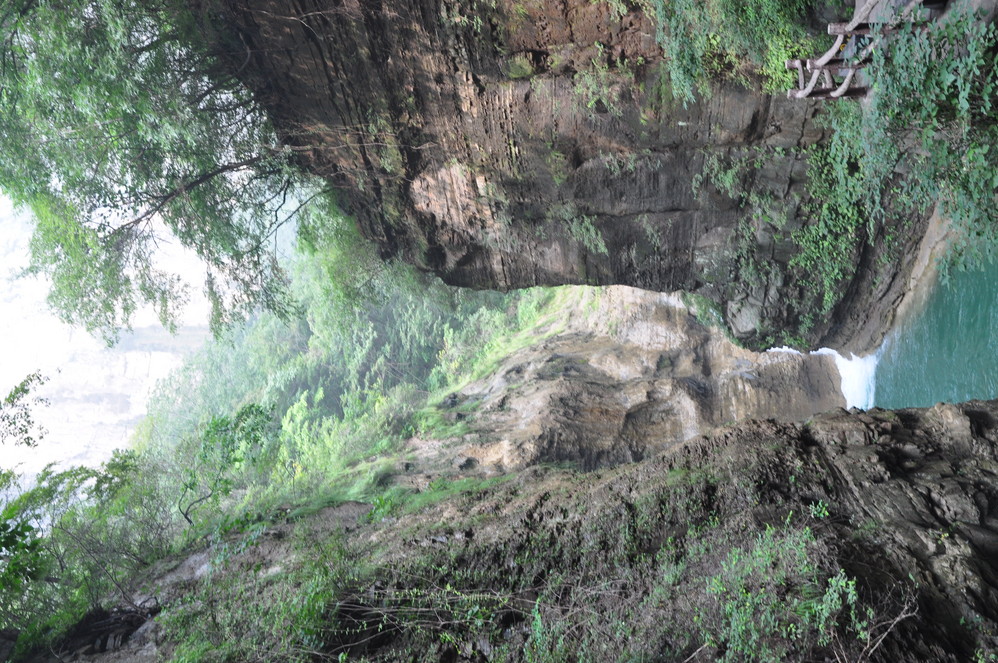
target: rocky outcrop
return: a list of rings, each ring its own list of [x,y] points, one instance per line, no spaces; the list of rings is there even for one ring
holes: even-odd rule
[[[321,523],[334,523],[350,569],[364,567],[331,601],[318,660],[335,660],[342,655],[369,660],[498,661],[553,660],[572,652],[607,661],[813,660],[954,662],[986,659],[998,651],[998,400],[894,412],[833,410],[804,424],[750,421],[675,445],[640,462],[589,472],[549,465],[526,468],[487,488],[461,493],[424,510],[374,521],[350,504],[316,513],[314,523],[276,524],[236,547],[212,581],[229,588],[236,578],[295,564],[285,540],[295,526],[321,530]],[[144,585],[165,587],[179,610],[191,610],[189,582],[171,570],[160,579],[146,578]],[[169,641],[87,659],[95,661],[147,661],[170,649]]]
[[[66,634],[59,645],[62,655],[77,658],[107,652],[114,652],[120,649],[127,643],[137,644],[142,638],[138,631],[148,631],[151,625],[149,621],[161,611],[158,605],[151,609],[134,606],[126,608],[117,608],[110,611],[100,608],[92,610]]]
[[[15,648],[16,642],[19,635],[18,631],[11,629],[0,630],[0,662],[4,662],[8,661]]]
[[[809,314],[806,342],[839,347],[864,335],[852,349],[875,347],[885,329],[859,332],[865,321],[846,317],[845,311],[863,311],[872,320],[888,320],[908,268],[904,258],[918,241],[918,224],[886,262],[880,237],[860,249],[855,276],[843,285],[844,303],[832,316],[813,315],[820,307],[802,285],[803,274],[788,266],[795,249],[789,235],[803,223],[796,211],[806,198],[805,165],[796,149],[823,139],[814,104],[765,94],[729,79],[718,82],[711,95],[687,107],[672,98],[653,22],[634,3],[449,0],[378,1],[254,0],[213,4],[205,22],[220,29],[219,48],[257,98],[304,168],[327,179],[340,191],[339,201],[386,256],[399,257],[456,285],[497,289],[566,284],[624,284],[655,290],[697,292],[718,302],[734,334],[752,346],[764,346],[785,331],[791,337]],[[696,194],[693,185],[709,158],[726,167],[746,156],[760,157],[759,166],[733,172],[734,190],[770,197],[786,213],[772,222],[755,219],[708,179]]]
[[[567,288],[559,291],[554,315],[532,332],[532,343],[504,359],[491,375],[458,391],[439,406],[443,419],[462,420],[471,428],[460,445],[453,440],[414,439],[410,443],[419,456],[496,474],[541,463],[572,461],[588,469],[642,459],[721,426],[756,417],[800,422],[819,412],[844,406],[839,373],[831,356],[774,351],[758,353],[740,347],[728,338],[708,302],[687,298],[689,306],[679,297],[621,286],[601,288]]]
[[[788,547],[800,536],[815,538],[812,562],[833,574],[839,568],[854,580],[870,615],[871,635],[816,645],[807,652],[804,631],[776,660],[981,661],[998,650],[998,486],[998,401],[897,411],[831,411],[803,424],[747,422],[689,442],[617,471],[577,474],[548,470],[527,471],[510,485],[442,507],[426,518],[435,525],[425,535],[433,560],[452,559],[480,574],[487,567],[497,583],[489,588],[517,595],[540,578],[551,578],[541,615],[552,621],[586,607],[610,621],[622,614],[631,614],[629,642],[652,643],[641,650],[652,660],[707,661],[722,656],[734,640],[708,642],[688,637],[698,621],[706,629],[717,592],[708,587],[712,574],[731,584],[763,543],[777,536]],[[793,584],[771,587],[759,581],[756,607],[794,595]],[[761,573],[779,577],[779,555],[767,557]],[[413,523],[388,526],[379,538],[385,544]],[[570,628],[602,629],[604,622],[578,620]],[[435,582],[461,575],[457,566],[447,566]],[[412,558],[410,553],[394,552],[395,565]]]

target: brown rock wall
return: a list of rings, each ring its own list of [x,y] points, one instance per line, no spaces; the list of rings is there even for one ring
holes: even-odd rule
[[[749,90],[731,80],[718,82],[711,96],[685,108],[670,98],[652,23],[636,8],[615,19],[608,4],[584,0],[532,1],[420,0],[327,3],[316,0],[253,0],[223,3],[222,12],[209,18],[227,30],[230,62],[248,84],[304,167],[328,180],[341,191],[340,201],[387,258],[395,255],[460,286],[503,289],[560,284],[627,284],[657,291],[697,291],[720,303],[736,335],[755,346],[798,328],[802,315],[817,310],[801,286],[801,275],[787,266],[793,251],[788,235],[800,224],[792,212],[804,197],[805,166],[793,149],[822,140],[813,105]],[[857,260],[860,270],[844,306],[830,318],[817,317],[807,339],[842,344],[853,339],[862,322],[844,317],[844,310],[862,310],[879,320],[878,306],[894,307],[903,259],[884,267],[876,261],[882,249],[868,246]],[[696,196],[691,185],[710,153],[728,161],[759,149],[769,155],[764,167],[740,174],[739,189],[769,192],[789,206],[791,219],[784,229],[751,221],[737,203],[708,185]],[[746,256],[759,267],[747,270]]]
[[[536,342],[504,359],[491,375],[465,387],[440,406],[443,416],[468,421],[471,431],[462,442],[416,439],[411,442],[418,454],[437,465],[458,466],[470,459],[478,470],[493,474],[547,462],[573,461],[588,469],[636,461],[733,422],[756,418],[803,421],[817,413],[844,406],[839,374],[832,356],[750,351],[731,343],[721,328],[704,326],[679,297],[620,286],[602,288],[565,288],[559,293],[558,314],[535,331]]]

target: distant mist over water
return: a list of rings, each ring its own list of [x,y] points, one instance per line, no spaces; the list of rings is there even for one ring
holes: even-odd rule
[[[34,416],[48,432],[37,447],[29,449],[8,444],[0,447],[0,469],[16,468],[30,478],[50,462],[58,462],[61,466],[96,465],[109,458],[113,449],[127,447],[135,425],[145,413],[147,398],[155,383],[179,365],[185,355],[198,348],[208,335],[206,303],[196,296],[182,321],[187,324],[173,337],[160,326],[153,311],[143,311],[136,317],[134,332],[124,333],[116,348],[107,348],[103,341],[59,321],[46,305],[48,284],[41,278],[13,278],[28,265],[31,221],[13,210],[7,200],[0,199],[0,380],[0,398],[28,374],[39,369],[50,381],[37,394],[50,400],[49,407],[34,408]],[[164,265],[200,284],[200,268],[195,258],[176,250],[165,257]]]

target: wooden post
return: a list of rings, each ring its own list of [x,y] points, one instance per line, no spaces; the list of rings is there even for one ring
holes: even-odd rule
[[[861,23],[859,24],[851,30],[848,29],[848,23],[828,23],[828,34],[833,36],[844,35],[869,35],[871,31],[871,27],[870,23]]]

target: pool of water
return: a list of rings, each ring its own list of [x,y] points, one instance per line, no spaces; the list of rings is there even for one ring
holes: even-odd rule
[[[879,351],[875,375],[873,404],[885,408],[930,406],[940,401],[959,402],[974,399],[998,399],[998,270],[998,265],[993,265],[983,271],[954,272],[947,283],[937,283],[929,295],[924,308],[892,331]]]

